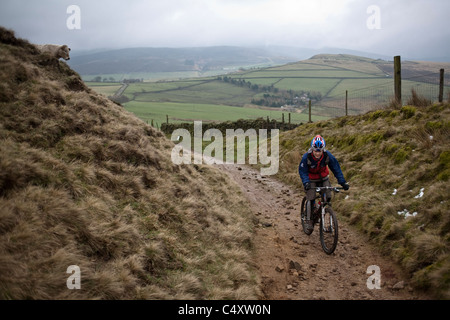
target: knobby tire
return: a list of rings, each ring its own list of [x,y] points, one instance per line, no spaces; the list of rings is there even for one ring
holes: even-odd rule
[[[307,206],[309,206],[311,205],[310,201],[307,201],[305,196],[302,201],[301,210],[301,221],[303,230],[306,235],[311,235],[311,234],[313,231],[313,229],[309,230],[306,228],[305,221],[307,214]],[[311,214],[312,216],[312,212],[310,210]]]
[[[325,222],[320,218],[320,238],[322,247],[325,253],[330,255],[335,251],[338,241],[338,223],[337,218],[335,213],[331,207],[328,207],[324,209],[326,213],[325,216]],[[332,223],[333,227],[330,233],[324,231],[324,223],[327,228],[331,224],[327,221],[331,218]]]

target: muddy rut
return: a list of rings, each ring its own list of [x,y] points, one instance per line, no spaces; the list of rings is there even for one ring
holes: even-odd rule
[[[268,176],[262,177],[259,171],[242,165],[220,165],[221,169],[240,185],[249,202],[258,223],[255,240],[256,256],[256,264],[259,271],[262,284],[263,299],[274,300],[381,300],[395,300],[428,299],[426,296],[410,287],[400,268],[377,252],[376,248],[369,244],[366,238],[358,233],[345,223],[338,213],[339,227],[339,243],[333,255],[326,255],[321,247],[318,229],[316,225],[314,231],[309,237],[303,232],[300,219],[300,206],[303,193],[292,188]],[[378,266],[380,271],[380,289],[370,289],[367,284],[369,277],[374,276],[373,269],[368,271],[369,266]],[[372,277],[370,281],[373,288],[376,284]]]

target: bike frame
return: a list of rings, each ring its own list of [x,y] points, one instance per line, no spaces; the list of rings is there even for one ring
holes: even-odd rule
[[[321,199],[322,203],[322,204],[326,205],[331,204],[326,199],[326,191],[329,190],[330,190],[336,193],[338,193],[344,188],[334,187],[317,187],[316,186],[315,191],[321,195],[315,198],[317,199]],[[321,191],[324,191],[322,194]]]
[[[338,222],[336,214],[331,206],[331,199],[327,201],[326,191],[330,190],[336,193],[345,188],[333,187],[317,187],[313,189],[317,192],[315,199],[319,199],[318,206],[319,211],[317,212],[315,208],[310,205],[311,202],[306,200],[306,196],[303,198],[301,208],[301,218],[303,230],[307,235],[311,234],[314,229],[305,227],[305,220],[313,219],[313,227],[315,223],[319,223],[320,227],[320,239],[323,250],[328,254],[332,254],[336,248],[338,241]],[[307,216],[308,206],[311,206],[309,211],[312,216],[305,218]]]
[[[338,193],[344,188],[334,187],[316,187],[315,189],[318,194],[320,195],[315,198],[321,200],[320,206],[321,212],[321,219],[324,220],[325,215],[325,211],[326,207],[330,205],[331,207],[331,202],[329,202],[327,201],[326,192],[328,190],[330,190],[336,193]]]

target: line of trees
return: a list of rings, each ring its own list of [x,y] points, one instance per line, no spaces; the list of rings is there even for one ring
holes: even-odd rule
[[[257,105],[278,108],[287,105],[300,107],[308,104],[309,100],[315,101],[316,102],[322,100],[322,95],[320,92],[299,90],[300,91],[286,90],[280,89],[275,87],[274,84],[268,85],[264,85],[252,84],[251,82],[244,79],[238,79],[226,76],[220,77],[219,75],[218,80],[242,87],[247,87],[252,90],[259,93],[264,93],[262,97],[258,99],[252,99],[251,103]]]
[[[102,78],[101,76],[97,76],[91,81],[97,82],[114,83],[118,82],[117,83],[121,82],[122,83],[138,83],[143,82],[143,79],[124,79],[121,81],[116,81],[114,77]]]
[[[91,81],[98,82],[118,82],[114,79],[116,78],[111,77],[107,78],[102,78],[101,76],[97,76]]]

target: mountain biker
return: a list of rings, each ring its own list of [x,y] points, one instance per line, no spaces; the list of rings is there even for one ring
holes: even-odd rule
[[[343,174],[338,161],[336,159],[329,151],[325,149],[326,144],[324,139],[319,134],[312,139],[310,148],[307,153],[304,154],[298,168],[300,177],[304,186],[306,193],[306,198],[310,203],[310,205],[306,205],[307,212],[305,224],[310,231],[313,227],[313,223],[311,220],[311,208],[314,208],[315,201],[316,187],[331,187],[329,179],[329,167],[344,190],[348,190],[350,186],[346,181]],[[326,197],[329,202],[331,199],[331,190],[326,190]]]

